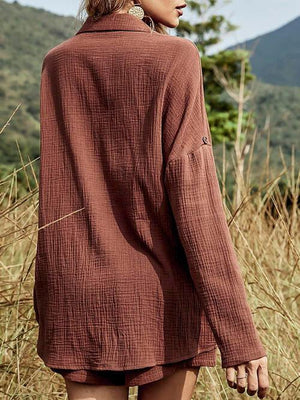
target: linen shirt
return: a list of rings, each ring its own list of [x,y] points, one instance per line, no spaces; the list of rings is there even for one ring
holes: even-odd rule
[[[205,109],[202,69],[198,49],[189,39],[153,32],[145,22],[130,14],[107,14],[97,21],[89,16],[76,34],[48,51],[44,58],[41,70],[40,99],[40,152],[38,238],[35,269],[34,308],[39,327],[37,352],[47,366],[57,368],[126,370],[180,361],[204,351],[220,348],[223,368],[264,356],[266,352],[258,335],[247,299],[242,276],[224,212],[214,159],[212,139]]]

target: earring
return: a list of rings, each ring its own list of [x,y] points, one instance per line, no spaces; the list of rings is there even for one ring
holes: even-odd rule
[[[145,14],[143,9],[140,3],[136,4],[129,9],[128,13],[135,16],[140,19],[143,19]]]

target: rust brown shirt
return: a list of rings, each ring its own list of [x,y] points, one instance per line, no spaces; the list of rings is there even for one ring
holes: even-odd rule
[[[231,239],[223,207],[215,166],[211,136],[205,110],[201,62],[196,45],[187,39],[153,32],[143,21],[128,13],[103,16],[98,22],[89,18],[75,35],[52,49],[45,56],[41,73],[40,99],[41,103],[40,116],[41,128],[39,194],[39,226],[35,273],[34,305],[39,328],[37,351],[47,366],[59,368],[77,368],[123,370],[174,362],[192,357],[202,351],[219,347],[224,367],[261,357],[266,354],[253,322],[240,269]]]

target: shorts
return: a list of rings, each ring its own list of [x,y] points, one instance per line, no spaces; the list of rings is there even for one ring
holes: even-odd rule
[[[50,367],[51,370],[61,375],[65,378],[74,382],[99,385],[115,385],[117,386],[124,385],[128,387],[133,386],[137,386],[156,381],[172,374],[179,368],[193,367],[195,368],[203,366],[211,367],[216,365],[216,346],[208,351],[202,352],[191,358],[179,361],[180,362],[171,363],[136,369],[118,371],[106,370],[90,370],[80,369],[76,370],[68,369],[59,369]]]

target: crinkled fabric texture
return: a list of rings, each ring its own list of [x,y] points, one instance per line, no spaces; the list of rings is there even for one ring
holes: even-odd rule
[[[39,211],[39,227],[35,270],[34,307],[39,328],[37,351],[48,368],[123,371],[179,362],[216,346],[220,349],[223,368],[266,355],[255,327],[224,211],[215,166],[211,136],[205,110],[202,73],[198,49],[188,39],[152,32],[144,22],[129,14],[110,14],[96,21],[89,18],[77,34],[53,48],[45,55],[41,72]]]
[[[156,381],[171,375],[176,372],[178,368],[195,367],[199,368],[202,366],[215,366],[216,362],[216,348],[200,353],[192,358],[175,363],[166,364],[132,370],[123,371],[91,370],[63,370],[51,368],[54,372],[59,373],[67,379],[75,382],[99,385],[112,385],[139,386]]]

